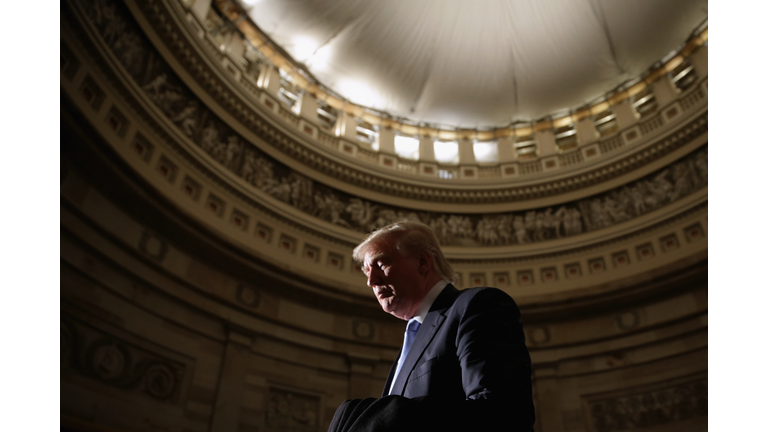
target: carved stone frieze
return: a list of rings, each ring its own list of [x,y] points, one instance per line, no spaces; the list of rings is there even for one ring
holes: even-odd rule
[[[316,431],[320,420],[320,398],[315,395],[301,393],[280,388],[273,387],[269,389],[269,394],[266,411],[266,424],[269,430],[278,432],[289,431],[295,432]]]
[[[142,394],[156,400],[168,403],[176,403],[179,399],[179,394],[186,366],[180,363],[126,341],[114,335],[81,322],[62,313],[60,328],[61,336],[60,361],[63,374],[71,373],[97,381],[108,386]]]
[[[633,430],[702,417],[706,417],[708,413],[707,377],[699,379],[625,395],[589,400],[587,404],[591,420],[592,431],[605,432]]]
[[[161,1],[147,1],[138,3],[157,33],[172,50],[176,58],[185,68],[229,113],[271,145],[279,149],[301,163],[340,180],[394,196],[420,201],[447,202],[462,204],[481,203],[485,204],[511,202],[553,196],[609,180],[655,160],[695,138],[708,130],[706,114],[699,116],[674,134],[642,150],[619,159],[608,166],[553,181],[542,180],[540,185],[510,186],[487,186],[479,190],[452,190],[447,184],[436,187],[416,185],[373,174],[352,163],[346,164],[329,158],[286,134],[256,111],[243,101],[244,95],[217,80],[226,78],[230,75],[222,71],[220,78],[212,68],[218,68],[220,62],[202,59],[201,54],[208,51],[195,40],[188,40],[177,22],[187,22],[182,18],[171,15],[179,13],[179,5],[166,4]],[[178,122],[185,118],[177,108],[173,118]],[[187,131],[192,132],[192,119],[188,118]],[[217,159],[226,158],[220,149]],[[196,123],[199,130],[203,127],[198,119]],[[217,128],[222,135],[229,135]]]
[[[363,233],[403,218],[419,220],[433,227],[442,244],[456,246],[490,246],[532,243],[582,234],[611,226],[665,206],[707,185],[707,146],[667,167],[615,190],[561,205],[557,208],[533,209],[523,212],[471,215],[436,213],[395,207],[350,195],[308,178],[276,160],[249,143],[215,115],[182,82],[160,56],[122,5],[100,0],[79,0],[86,8],[87,14],[115,55],[146,95],[174,125],[226,169],[241,177],[255,188],[306,213],[335,225]],[[268,129],[268,122],[259,122],[270,137],[277,132]],[[466,196],[449,194],[452,199],[462,201]]]

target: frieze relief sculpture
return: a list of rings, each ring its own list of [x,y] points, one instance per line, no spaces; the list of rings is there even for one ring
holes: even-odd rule
[[[599,432],[608,432],[628,430],[633,430],[678,421],[707,416],[708,412],[707,381],[703,380],[690,383],[682,384],[672,387],[640,394],[597,401],[589,403],[593,429]]]
[[[404,218],[420,221],[432,226],[442,245],[465,246],[498,246],[535,243],[573,236],[613,226],[670,204],[706,186],[707,182],[707,145],[663,169],[611,191],[558,206],[519,212],[479,215],[448,214],[409,210],[373,202],[344,193],[307,178],[268,156],[236,133],[200,102],[175,74],[145,37],[122,4],[114,4],[104,0],[79,0],[91,21],[99,30],[102,38],[146,95],[178,129],[215,160],[259,190],[301,211],[335,225],[364,233]]]
[[[301,395],[286,391],[279,391],[274,389],[270,391],[269,403],[266,412],[266,422],[268,430],[284,432],[293,432],[312,431],[317,430],[318,414],[318,403],[317,399],[310,396]]]
[[[87,377],[108,386],[124,390],[137,392],[166,403],[177,403],[179,395],[179,391],[186,366],[129,343],[105,332],[82,324],[69,316],[63,316],[61,322],[61,366],[63,375],[75,374]]]

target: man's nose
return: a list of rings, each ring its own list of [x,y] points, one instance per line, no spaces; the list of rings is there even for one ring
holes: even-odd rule
[[[380,278],[378,274],[375,269],[371,269],[368,273],[367,280],[367,285],[372,288],[373,286],[378,284]]]

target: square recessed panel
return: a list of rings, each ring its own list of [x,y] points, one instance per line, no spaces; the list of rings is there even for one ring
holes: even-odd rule
[[[315,262],[319,262],[320,253],[320,249],[318,247],[307,244],[305,244],[304,249],[302,253],[302,257],[310,261]]]
[[[172,184],[174,182],[177,174],[177,168],[175,164],[174,164],[164,156],[161,156],[157,163],[156,169],[159,174],[165,179]]]
[[[306,122],[306,121],[302,119],[299,123],[299,128],[304,134],[317,138],[317,127],[313,125]]]
[[[438,176],[438,169],[437,165],[431,164],[426,164],[422,163],[420,164],[421,170],[421,174],[428,176]]]
[[[598,145],[592,145],[584,148],[582,151],[585,159],[590,159],[596,157],[600,154]]]
[[[632,127],[634,128],[628,130],[623,133],[623,135],[625,142],[630,143],[635,140],[641,137],[640,129],[637,127]]]
[[[212,194],[209,194],[205,204],[206,209],[218,216],[221,217],[223,216],[225,204],[223,200],[219,198]]]
[[[652,258],[655,254],[652,244],[648,243],[641,245],[636,248],[636,254],[639,261],[642,261],[649,258]]]
[[[548,283],[557,281],[558,277],[556,268],[554,267],[548,267],[550,268],[545,268],[541,269],[541,279],[543,283]]]
[[[380,155],[380,164],[383,166],[390,168],[395,168],[396,164],[396,160],[392,157],[387,156],[383,155]]]
[[[588,262],[588,267],[591,274],[603,272],[606,270],[605,262],[603,258],[599,256],[599,258],[590,259]]]
[[[689,243],[694,241],[701,240],[704,236],[704,231],[700,223],[695,224],[688,227],[684,229],[686,239]]]
[[[518,169],[517,164],[512,164],[508,165],[504,165],[500,166],[502,175],[504,177],[518,176],[519,172]]]
[[[679,246],[679,241],[676,234],[675,233],[663,237],[659,240],[662,252],[665,252],[677,249]]]
[[[481,273],[471,273],[470,276],[471,285],[476,287],[481,286],[486,286],[485,278],[485,274]]]
[[[497,287],[506,287],[510,285],[510,277],[508,272],[497,272],[493,274],[493,284]]]
[[[569,264],[566,264],[564,268],[565,273],[565,277],[569,279],[574,278],[580,277],[582,274],[580,263],[573,263]]]
[[[181,188],[184,193],[195,201],[199,199],[201,192],[202,188],[200,184],[189,177],[185,176],[181,184]]]
[[[238,210],[233,210],[233,211],[230,217],[230,221],[234,226],[246,232],[248,228],[249,218],[246,214]]]
[[[153,152],[154,147],[141,133],[137,133],[132,141],[131,146],[136,153],[140,156],[140,158],[146,162],[149,162]]]
[[[464,178],[477,178],[478,176],[478,172],[477,167],[461,167],[460,169],[461,177]]]
[[[529,285],[534,283],[533,274],[533,272],[529,270],[524,270],[522,271],[518,271],[517,274],[517,284],[522,286],[523,285]]]
[[[278,247],[282,250],[291,253],[296,253],[297,240],[295,238],[282,234],[279,239],[278,243]]]
[[[99,110],[103,101],[104,101],[105,95],[101,89],[90,76],[87,76],[81,85],[79,92],[81,96],[95,111]]]
[[[255,232],[255,236],[260,239],[268,243],[271,241],[273,230],[272,228],[267,226],[260,222],[256,226]]]
[[[344,270],[344,257],[341,255],[333,252],[329,252],[327,259],[327,266],[339,270]]]
[[[127,119],[117,108],[113,106],[109,110],[105,119],[109,128],[113,130],[118,136],[122,138],[126,135],[129,125],[129,123]]]
[[[627,251],[623,251],[612,254],[612,259],[614,267],[617,268],[626,266],[630,264],[630,260],[629,255]]]
[[[545,171],[554,169],[558,168],[559,164],[558,163],[558,159],[554,157],[551,158],[543,159],[542,164],[543,168]]]

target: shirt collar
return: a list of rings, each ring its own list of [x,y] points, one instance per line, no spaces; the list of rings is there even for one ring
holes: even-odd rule
[[[449,282],[445,280],[440,280],[429,291],[420,305],[412,319],[416,319],[419,323],[423,323],[423,322],[433,303],[436,298],[443,290],[447,286]]]

